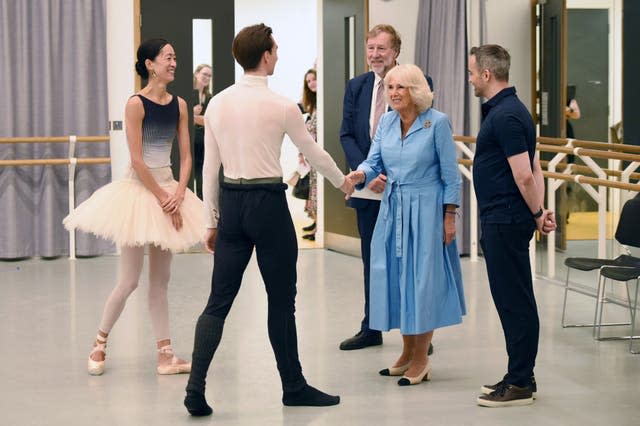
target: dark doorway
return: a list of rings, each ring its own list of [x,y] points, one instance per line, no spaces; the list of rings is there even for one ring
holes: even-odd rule
[[[567,60],[567,76],[569,90],[575,88],[574,98],[578,103],[581,115],[580,119],[570,121],[576,139],[603,142],[608,142],[609,136],[609,98],[608,94],[609,84],[609,36],[608,9],[568,9],[567,14]],[[566,211],[567,218],[573,212],[598,211],[598,204],[574,182],[566,183],[568,191]],[[602,167],[607,167],[607,159],[593,159]],[[577,157],[574,161],[579,164],[584,163]]]
[[[540,132],[541,136],[558,137],[564,137],[565,132],[564,119],[564,107],[566,96],[565,90],[566,84],[566,55],[565,49],[566,45],[564,36],[566,17],[565,0],[548,0],[541,5],[540,56]]]
[[[540,135],[551,137],[565,137],[565,111],[567,83],[566,74],[566,5],[565,0],[548,0],[540,5],[540,72],[539,78],[540,86]],[[558,226],[555,234],[556,246],[561,249],[566,249],[566,218],[568,209],[566,188],[568,184],[564,183],[556,193],[555,202],[556,219]],[[541,160],[551,160],[555,154],[551,153],[540,153]]]
[[[344,172],[348,171],[345,156],[340,143],[339,131],[342,119],[343,96],[347,81],[352,77],[366,71],[366,65],[364,48],[366,31],[368,31],[365,4],[363,0],[325,0],[322,5],[323,25],[322,29],[324,66],[322,70],[323,80],[324,107],[322,113],[324,124],[324,146]],[[325,207],[325,232],[354,237],[358,237],[355,215],[352,209],[346,206],[344,196],[326,184],[324,193]],[[336,247],[331,247],[331,241],[327,240],[327,247],[340,250]]]
[[[609,83],[608,76],[609,48],[608,9],[568,9],[568,40],[568,65],[568,85],[576,87],[575,99],[579,102],[581,118],[572,122],[576,139],[608,142],[609,101],[608,92]]]
[[[211,54],[213,70],[213,95],[234,83],[235,79],[234,61],[231,52],[231,46],[234,35],[234,0],[218,0],[214,2],[207,0],[183,0],[179,2],[172,0],[139,0],[141,17],[140,40],[158,37],[167,39],[175,49],[178,60],[178,66],[175,79],[169,89],[170,92],[183,98],[188,104],[190,128],[190,134],[193,139],[193,122],[192,107],[194,95],[193,86],[193,52],[194,48],[192,30],[195,19],[208,19],[212,21],[211,42]],[[172,149],[172,164],[174,175],[178,178],[179,162],[178,149]]]

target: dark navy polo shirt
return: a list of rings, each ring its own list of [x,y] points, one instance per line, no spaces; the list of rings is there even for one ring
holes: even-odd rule
[[[532,220],[532,214],[518,188],[509,165],[507,158],[528,151],[531,165],[535,154],[536,134],[532,117],[524,105],[518,98],[514,87],[509,87],[502,90],[482,105],[482,124],[477,137],[475,154],[473,164],[473,179],[481,220],[485,223],[520,223]]]

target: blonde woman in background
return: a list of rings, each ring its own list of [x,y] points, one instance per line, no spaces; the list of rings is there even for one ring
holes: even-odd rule
[[[204,161],[204,115],[209,102],[212,96],[210,90],[210,86],[213,75],[211,66],[207,64],[201,64],[196,67],[193,77],[194,99],[193,113],[194,119],[194,155],[193,159],[194,167],[195,191],[198,197],[202,199],[202,172]]]

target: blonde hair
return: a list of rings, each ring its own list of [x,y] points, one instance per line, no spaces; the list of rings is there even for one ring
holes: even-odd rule
[[[196,67],[196,68],[193,74],[193,86],[195,89],[196,85],[196,76],[202,69],[207,68],[211,69],[213,71],[211,66],[207,64],[201,64]],[[203,93],[204,93],[206,97],[211,97],[210,86],[205,86],[203,89]]]
[[[400,64],[390,69],[384,78],[385,92],[385,98],[388,104],[391,105],[387,87],[390,79],[394,78],[396,82],[407,88],[418,113],[422,113],[431,107],[433,100],[433,94],[422,71],[418,66],[411,64]]]

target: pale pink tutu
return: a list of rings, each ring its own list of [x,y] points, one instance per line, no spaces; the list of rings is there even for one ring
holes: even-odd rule
[[[187,188],[180,210],[183,221],[183,228],[178,232],[173,225],[170,216],[163,211],[155,196],[141,182],[131,168],[124,178],[105,185],[96,191],[63,220],[64,228],[71,230],[76,228],[115,242],[119,246],[137,246],[152,244],[171,251],[184,251],[202,241],[206,228],[202,201],[191,191]],[[160,186],[169,193],[174,193],[178,183],[174,180],[170,167],[149,170]]]

